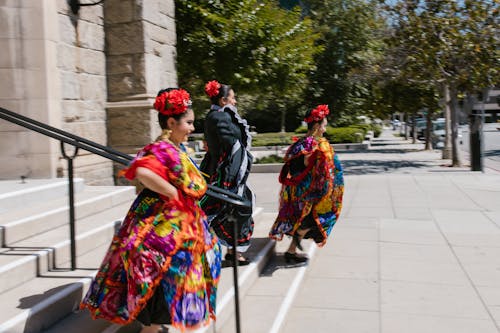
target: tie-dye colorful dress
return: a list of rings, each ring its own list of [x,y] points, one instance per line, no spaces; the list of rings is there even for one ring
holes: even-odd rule
[[[327,139],[323,138],[316,139],[312,135],[297,140],[287,151],[284,158],[284,165],[278,178],[282,186],[280,193],[280,204],[278,216],[270,231],[269,236],[274,239],[281,240],[285,234],[293,236],[298,228],[310,229],[303,238],[312,238],[320,247],[325,244],[330,233],[339,216],[341,210],[344,185],[342,168],[338,158]]]
[[[211,318],[215,319],[215,306],[217,286],[220,274],[221,260],[221,251],[217,237],[210,231],[205,215],[199,206],[198,199],[202,197],[206,191],[206,183],[196,167],[185,152],[168,142],[159,141],[144,147],[138,154],[124,174],[129,179],[135,178],[136,167],[145,167],[153,171],[178,188],[179,200],[169,200],[155,192],[146,189],[141,192],[133,203],[120,228],[114,238],[97,274],[81,304],[81,308],[88,308],[94,318],[102,318],[120,324],[127,324],[136,319],[153,295],[159,290],[163,291],[165,310],[169,312],[171,325],[182,329],[196,327],[208,322]]]

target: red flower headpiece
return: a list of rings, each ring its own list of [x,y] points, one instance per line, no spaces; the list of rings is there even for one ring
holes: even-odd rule
[[[161,94],[157,96],[154,104],[154,108],[163,115],[170,116],[181,114],[185,112],[188,108],[191,103],[190,96],[188,92],[183,89],[173,89],[175,90],[166,91]]]
[[[221,84],[215,80],[214,80],[206,83],[205,87],[205,91],[207,95],[211,98],[217,96],[219,93],[219,89],[221,88]]]
[[[326,117],[329,113],[329,110],[328,105],[319,105],[314,109],[312,110],[309,116],[304,119],[305,122],[308,123],[320,121]]]

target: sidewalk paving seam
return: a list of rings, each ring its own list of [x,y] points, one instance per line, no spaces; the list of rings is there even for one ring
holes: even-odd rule
[[[434,223],[441,234],[456,260],[457,260],[458,264],[465,275],[470,285],[479,299],[484,309],[495,326],[500,333],[500,326],[495,317],[491,312],[489,308],[472,279],[470,275],[465,268],[463,264],[449,240],[445,233],[443,231],[441,227],[433,215],[433,219]],[[469,245],[464,247],[470,247]],[[432,209],[431,212],[432,215]]]

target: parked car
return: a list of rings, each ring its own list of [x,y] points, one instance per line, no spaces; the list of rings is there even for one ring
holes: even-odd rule
[[[415,124],[417,136],[415,136],[419,139],[421,139],[425,137],[425,132],[427,125],[427,119],[423,118],[418,118],[420,119],[416,119],[416,123]],[[413,136],[412,126],[411,128],[410,126],[410,136]]]
[[[431,140],[432,148],[436,149],[440,149],[444,148],[445,142],[445,133],[446,135],[445,126],[445,120],[443,119],[438,119],[434,121],[433,122],[433,128],[431,134]]]
[[[432,147],[435,149],[440,149],[444,148],[445,144],[446,137],[445,120],[444,118],[439,118],[434,121],[433,122],[433,130],[431,134],[431,139]],[[458,128],[458,138],[460,143],[462,143],[462,133],[460,128]]]

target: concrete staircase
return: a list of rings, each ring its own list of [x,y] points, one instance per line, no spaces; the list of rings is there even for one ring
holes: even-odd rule
[[[277,242],[272,241],[274,249],[267,262],[263,263],[262,268],[254,278],[247,281],[243,288],[243,292],[240,291],[240,327],[242,333],[276,333],[281,332],[282,325],[304,275],[307,265],[301,264],[289,264],[285,262],[283,255],[290,241],[283,242]],[[235,323],[234,300],[231,298],[231,303],[226,305],[223,317],[219,315],[215,325],[201,332],[210,333],[236,333]],[[264,213],[261,221],[267,221],[259,226],[259,230],[255,229],[255,234],[262,234],[264,231],[266,236],[276,216],[276,213]],[[304,241],[304,249],[311,258],[316,247],[309,242]]]
[[[135,195],[134,187],[85,186],[82,179],[75,180],[77,229],[77,270],[70,271],[70,262],[67,192],[67,180],[27,180],[24,185],[19,181],[0,182],[0,237],[2,244],[0,251],[0,332],[91,333],[135,333],[141,331],[138,322],[127,326],[120,326],[101,320],[92,320],[88,312],[78,310],[78,306],[108,247],[113,234],[127,211]],[[266,236],[276,216],[275,212],[269,211],[269,200],[277,200],[264,186],[255,179],[253,188],[256,192],[258,207],[260,198],[272,197],[254,212],[255,230],[251,247],[246,254],[253,262],[238,269],[242,332],[279,332],[280,325],[286,314],[287,307],[300,280],[304,268],[285,265],[281,254],[275,255],[276,243]],[[195,331],[199,333],[222,332],[235,332],[233,275],[231,267],[223,267],[217,298],[217,322]],[[278,245],[278,251],[282,252],[288,241]],[[266,177],[258,174],[252,177]]]
[[[0,233],[2,241],[0,251],[0,332],[40,332],[54,324],[75,310],[109,244],[116,228],[127,211],[135,195],[135,187],[85,186],[82,179],[75,179],[75,198],[77,265],[78,270],[70,271],[70,251],[68,214],[68,185],[65,179],[48,180],[4,181],[0,182]]]

